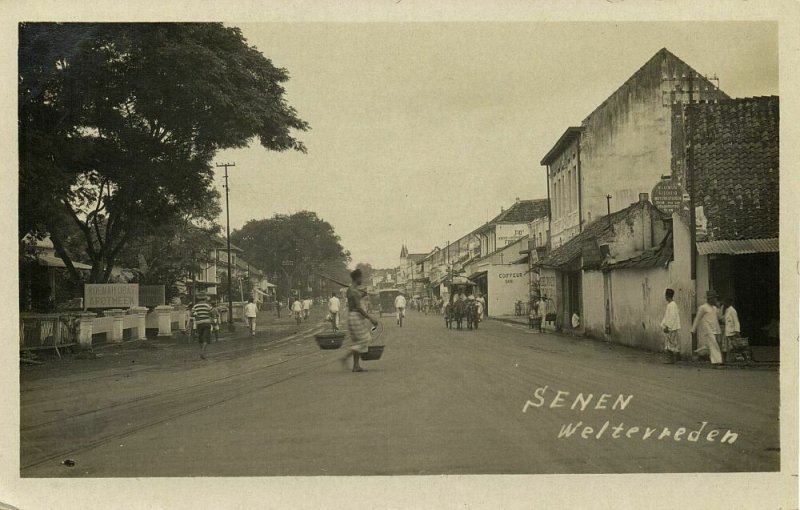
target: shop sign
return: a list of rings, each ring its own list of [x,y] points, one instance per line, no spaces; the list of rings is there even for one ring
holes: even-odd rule
[[[652,202],[657,208],[663,212],[670,214],[679,210],[684,196],[683,188],[678,183],[674,183],[668,180],[662,180],[652,189]]]
[[[84,288],[85,308],[129,308],[138,306],[139,300],[139,284],[118,284],[85,284]]]

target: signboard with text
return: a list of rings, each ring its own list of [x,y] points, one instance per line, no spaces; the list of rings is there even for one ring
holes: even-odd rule
[[[669,180],[662,180],[652,189],[652,202],[657,208],[663,212],[670,214],[679,210],[683,199],[684,193],[682,188],[679,183],[674,183]]]
[[[139,300],[139,284],[84,284],[85,308],[128,308],[138,306]]]

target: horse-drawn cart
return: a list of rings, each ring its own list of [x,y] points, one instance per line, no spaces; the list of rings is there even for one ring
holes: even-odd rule
[[[444,314],[445,324],[448,329],[452,329],[454,325],[458,329],[462,329],[462,324],[466,321],[467,329],[477,329],[479,320],[478,307],[473,295],[473,291],[477,284],[462,276],[454,276],[447,284],[449,291],[449,301],[445,307]]]

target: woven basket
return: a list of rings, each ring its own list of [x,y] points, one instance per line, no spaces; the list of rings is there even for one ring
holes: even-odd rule
[[[315,339],[321,349],[327,350],[334,349],[338,349],[342,346],[345,336],[345,334],[341,332],[331,332],[327,333],[321,333],[315,335]]]
[[[360,353],[360,359],[364,361],[379,360],[382,356],[384,350],[384,346],[381,345],[377,346],[371,346],[368,348],[368,352],[364,353]]]

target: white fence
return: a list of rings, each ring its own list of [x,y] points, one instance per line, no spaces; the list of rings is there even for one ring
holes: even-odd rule
[[[93,337],[103,334],[108,342],[120,342],[124,339],[145,339],[147,329],[158,330],[158,336],[170,336],[175,331],[185,329],[190,310],[183,307],[160,306],[150,310],[146,308],[132,308],[128,310],[106,310],[101,317],[94,313],[48,314],[20,314],[20,351],[43,349],[56,349],[76,345],[86,348],[91,348]]]

